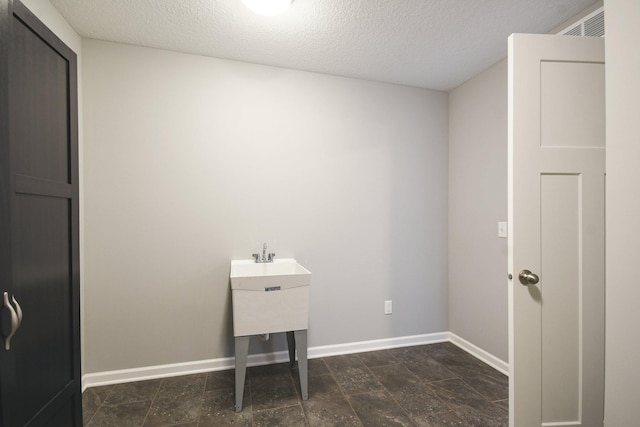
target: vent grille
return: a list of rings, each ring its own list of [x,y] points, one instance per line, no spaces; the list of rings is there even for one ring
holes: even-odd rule
[[[604,8],[602,7],[583,18],[579,22],[575,23],[559,32],[558,34],[572,36],[601,37],[605,37],[605,27]]]
[[[567,31],[563,33],[563,35],[576,36],[582,36],[582,24],[580,24]]]
[[[585,20],[584,25],[584,35],[592,37],[603,37],[605,32],[604,23],[604,11],[602,11],[597,14],[589,19]]]

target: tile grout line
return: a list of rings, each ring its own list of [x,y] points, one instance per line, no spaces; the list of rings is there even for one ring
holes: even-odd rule
[[[391,398],[396,405],[400,408],[410,421],[415,423],[414,419],[407,411],[397,400],[393,394],[388,390],[386,386],[384,386],[377,375],[363,362],[363,364],[369,371],[378,381],[382,386],[384,390]],[[403,362],[394,363],[385,365],[375,366],[378,367],[383,367],[390,366],[398,364],[404,366],[420,383],[420,380],[414,373],[409,370]]]
[[[301,411],[306,424],[308,427],[309,423],[306,414],[302,405],[302,384],[300,384],[300,396],[298,393],[295,381],[294,369],[298,370],[298,380],[300,377],[299,365],[295,364],[296,368],[292,368],[289,361],[289,367],[288,371],[290,380],[296,395],[297,401],[297,405]],[[308,367],[307,369],[307,386],[308,384]],[[295,405],[291,405],[292,408]]]
[[[198,416],[196,422],[196,427],[199,427],[202,416],[202,410],[204,405],[204,401],[205,395],[207,389],[207,385],[209,381],[209,377],[210,377],[209,373],[206,373],[205,375],[203,388],[202,393],[200,400],[200,404],[198,410]]]
[[[199,410],[198,417],[196,421],[196,427],[199,427],[202,416],[202,410],[204,403],[204,395],[206,391],[210,376],[208,372],[207,372],[205,376],[205,378],[203,392],[202,396],[200,400],[200,405]]]
[[[401,364],[421,383],[428,385],[434,382],[445,382],[451,380],[458,379],[462,380],[458,375],[450,371],[454,378],[445,379],[433,381],[424,380],[420,378],[412,371],[407,367],[405,363],[407,361],[402,361]],[[469,425],[461,414],[455,410],[452,406],[439,397],[433,390],[432,393],[436,399],[442,403],[445,407],[458,416],[465,426],[469,426]],[[443,364],[427,355],[427,358],[429,358],[442,367],[448,370]],[[396,399],[392,395],[392,398]],[[398,402],[398,405],[402,407]],[[413,421],[413,418],[409,418]]]
[[[386,393],[398,407],[407,417],[412,423],[414,418],[410,416],[410,415],[405,409],[396,399],[392,393],[390,393],[388,389],[383,385],[383,389]],[[373,374],[373,372],[371,372],[378,380],[379,381],[378,377]]]
[[[470,426],[470,425],[464,418],[461,413],[457,411],[455,407],[451,407],[453,406],[447,402],[446,402],[439,397],[435,391],[434,394],[435,396],[436,394],[436,398],[440,399],[446,407],[448,407],[450,411],[457,415],[464,424],[466,426]],[[448,381],[457,380],[462,380],[457,375],[452,373],[455,377],[456,378],[453,378],[441,380],[426,382],[427,384],[434,383],[443,383]]]
[[[286,404],[282,406],[270,407],[254,411],[253,399],[253,395],[251,387],[251,383],[247,374],[247,379],[245,383],[245,389],[248,385],[250,388],[251,409],[252,419],[252,426],[254,423],[254,416],[255,412],[263,412],[272,411],[285,408],[290,408],[298,405],[302,411],[301,402],[301,396],[299,396],[295,384],[294,376],[290,367],[286,369],[290,382],[293,387],[295,393],[296,399],[296,404]],[[243,410],[247,409],[243,403]]]
[[[342,387],[338,382],[335,377],[333,371],[327,363],[326,364],[325,358],[321,358],[322,361],[327,369],[333,380],[336,384],[340,392],[351,409],[353,413],[357,419],[360,423],[360,424],[364,426],[364,424],[357,413],[353,407],[349,398],[345,393]]]
[[[95,416],[102,405],[102,400],[94,412],[91,416],[87,422],[84,418],[84,412],[82,421],[83,422],[83,426],[88,426]],[[83,403],[83,407],[84,409],[84,405]],[[108,394],[107,395],[108,397]],[[105,398],[106,400],[106,397]]]
[[[410,415],[404,408],[396,399],[393,395],[387,388],[380,380],[378,376],[373,373],[368,365],[363,362],[361,356],[357,355],[358,358],[365,367],[369,372],[380,384],[385,392],[407,417],[413,423],[413,419]],[[381,365],[377,367],[384,366],[391,366],[397,364],[401,364],[406,368],[405,364],[401,362],[399,363],[394,363],[385,365]]]
[[[253,393],[252,386],[250,382],[247,384],[246,380],[245,382],[245,387],[249,386],[249,399],[251,402],[251,423],[252,427],[256,426],[255,425],[254,413],[253,398]],[[235,408],[234,406],[234,410],[235,412]]]
[[[494,401],[492,400],[487,396],[475,387],[467,382],[463,377],[458,378],[465,384],[471,388],[474,391],[480,395],[484,399],[492,404],[494,404]],[[500,400],[506,400],[504,399],[497,399]]]
[[[86,425],[88,426],[100,409],[102,407],[104,400],[106,400],[113,389],[111,389],[107,394],[104,399],[100,401],[100,403],[94,412],[91,416],[88,422],[85,423],[84,416],[83,419],[83,426]],[[91,392],[95,394],[93,391]]]
[[[165,379],[163,378],[160,382],[156,391],[151,399],[149,407],[140,427],[143,427],[146,422],[149,415],[153,406],[153,404],[161,388],[164,383]]]
[[[434,381],[429,381],[426,383],[442,383],[453,380],[458,380],[470,388],[474,392],[478,394],[481,398],[487,402],[492,406],[494,406],[498,409],[503,410],[497,406],[494,402],[483,393],[475,387],[470,384],[466,381],[464,376],[450,371],[454,377],[454,378],[438,380]],[[464,418],[461,413],[454,408],[452,408],[452,412],[456,413],[465,424],[469,425]],[[433,359],[438,363],[446,368],[443,364],[438,361]],[[452,407],[446,402],[444,402],[447,406],[451,408]],[[500,399],[497,401],[504,400],[509,400],[507,399]]]

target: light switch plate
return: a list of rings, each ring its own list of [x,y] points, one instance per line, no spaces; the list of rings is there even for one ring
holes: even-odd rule
[[[498,222],[498,237],[502,238],[506,238],[507,236],[507,222]]]

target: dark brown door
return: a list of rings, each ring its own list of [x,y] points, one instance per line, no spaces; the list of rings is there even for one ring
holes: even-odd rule
[[[5,339],[0,348],[0,424],[5,427],[29,425],[38,426],[81,426],[80,344],[79,331],[79,277],[77,123],[77,67],[75,54],[65,45],[17,0],[0,0],[0,61],[1,70],[0,143],[1,167],[0,223],[2,240],[0,250],[0,297],[6,292],[21,306],[23,318],[7,349]],[[18,308],[11,300],[11,307],[2,308],[2,331],[5,336],[11,329],[11,311]]]

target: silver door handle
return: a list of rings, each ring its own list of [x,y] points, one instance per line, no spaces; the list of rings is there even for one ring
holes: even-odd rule
[[[14,336],[22,321],[23,314],[22,310],[20,306],[17,302],[14,295],[12,296],[12,300],[16,307],[15,310],[9,299],[8,292],[3,292],[3,307],[9,311],[10,317],[10,324],[11,328],[9,332],[5,337],[5,350],[10,350],[11,346],[11,338]]]
[[[518,277],[521,284],[526,286],[531,285],[537,284],[539,281],[539,277],[535,274],[530,271],[525,269],[525,270],[520,271],[519,275]]]
[[[15,294],[14,296],[13,294],[11,299],[15,307],[16,313],[18,320],[18,324],[16,330],[19,328],[22,322],[23,316],[23,312],[20,305],[15,298]]]

